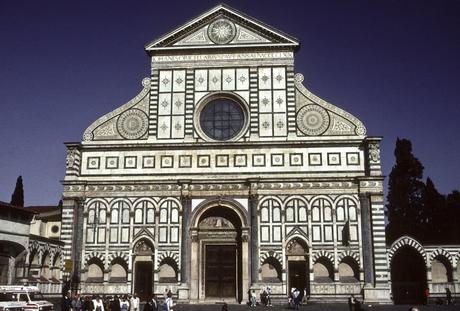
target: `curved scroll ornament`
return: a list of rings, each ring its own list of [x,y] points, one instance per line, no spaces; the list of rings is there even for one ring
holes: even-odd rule
[[[151,83],[150,78],[144,78],[142,81],[143,88],[141,92],[125,104],[99,118],[90,125],[85,131],[83,137],[83,141],[87,142],[91,141],[100,140],[140,139],[144,137],[148,129],[148,119],[147,115],[150,90]]]
[[[140,138],[147,132],[148,126],[148,118],[146,114],[142,111],[138,109],[130,109],[121,114],[117,121],[117,129],[121,136],[127,139],[136,139]]]
[[[352,135],[365,136],[366,132],[366,129],[361,121],[354,116],[342,109],[329,103],[310,92],[302,83],[304,80],[304,76],[298,72],[294,77],[294,81],[296,89],[296,96],[298,108],[297,121],[297,126],[302,133],[308,136],[323,135],[331,136],[344,135]],[[308,112],[307,109],[313,110],[312,106],[314,107],[318,106],[322,109],[316,109],[316,112]],[[325,118],[324,110],[329,118]],[[324,119],[324,123],[320,122]]]
[[[297,115],[297,124],[300,131],[306,135],[313,136],[317,136],[322,134],[328,129],[330,122],[330,118],[328,113],[325,109],[318,105],[311,104],[305,106],[300,109]]]

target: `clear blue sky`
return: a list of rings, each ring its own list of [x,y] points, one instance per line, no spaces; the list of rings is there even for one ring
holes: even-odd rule
[[[216,5],[216,1],[14,1],[0,0],[0,200],[9,202],[18,174],[24,177],[25,205],[56,204],[61,196],[65,165],[65,141],[80,141],[85,128],[100,116],[116,108],[135,96],[141,87],[141,79],[149,74],[149,60],[143,49],[144,44],[158,37]],[[306,87],[320,97],[352,113],[364,122],[370,135],[384,136],[382,155],[384,174],[388,176],[394,161],[393,151],[396,137],[408,138],[413,142],[414,152],[425,167],[425,177],[429,175],[443,194],[460,187],[460,1],[342,1],[235,1],[225,3],[299,39],[302,45],[296,56],[296,71],[304,74]]]

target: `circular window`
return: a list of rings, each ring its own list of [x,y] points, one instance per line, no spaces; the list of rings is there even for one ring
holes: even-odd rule
[[[52,233],[58,233],[59,229],[60,228],[56,225],[53,225],[51,228]]]
[[[209,137],[216,140],[228,140],[233,138],[241,132],[245,123],[245,114],[241,105],[234,100],[226,97],[221,97],[210,101],[204,106],[200,114],[199,120],[202,131]]]

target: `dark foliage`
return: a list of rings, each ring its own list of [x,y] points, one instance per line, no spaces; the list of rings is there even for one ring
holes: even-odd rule
[[[396,159],[396,163],[393,167],[389,177],[389,186],[387,210],[389,223],[387,227],[387,242],[391,243],[402,235],[409,235],[418,239],[422,239],[423,214],[421,213],[423,200],[424,184],[422,180],[424,168],[420,162],[412,153],[412,146],[409,140],[398,138],[396,142],[395,155]]]
[[[387,200],[387,214],[389,222],[386,229],[387,243],[391,243],[398,238],[404,235],[412,236],[424,244],[460,244],[460,192],[455,190],[446,197],[438,192],[431,178],[427,177],[426,184],[422,180],[424,167],[412,153],[412,146],[410,140],[397,138],[395,152],[396,161],[389,176],[389,190]]]
[[[23,207],[24,205],[24,192],[23,185],[22,176],[20,176],[17,178],[16,185],[14,191],[12,195],[10,204]]]

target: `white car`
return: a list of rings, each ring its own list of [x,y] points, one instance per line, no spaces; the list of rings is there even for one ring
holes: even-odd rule
[[[43,299],[38,287],[34,286],[6,285],[2,285],[0,288],[0,311],[52,311],[54,308],[53,304]]]

